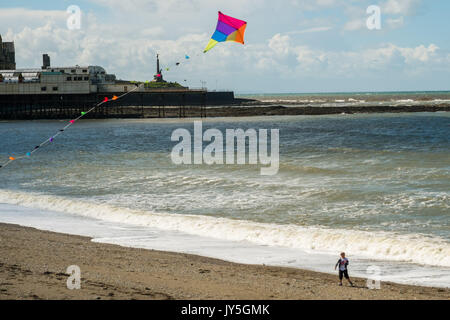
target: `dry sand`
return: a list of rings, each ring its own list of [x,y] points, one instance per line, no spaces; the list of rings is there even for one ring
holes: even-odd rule
[[[381,290],[370,290],[365,287],[365,279],[353,279],[357,287],[338,286],[337,276],[298,269],[239,264],[199,256],[124,247],[91,242],[90,238],[43,231],[15,225],[0,224],[0,299],[444,299],[449,300],[450,290],[388,283],[381,283]],[[78,265],[81,269],[81,290],[70,290],[65,286],[68,276],[65,272],[69,265]]]

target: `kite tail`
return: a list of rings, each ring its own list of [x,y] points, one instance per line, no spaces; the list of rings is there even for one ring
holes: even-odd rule
[[[82,112],[78,117],[73,119],[69,121],[69,123],[62,128],[58,130],[58,132],[39,144],[40,145],[35,146],[33,150],[23,155],[15,157],[10,156],[8,160],[2,164],[0,164],[0,169],[4,168],[14,161],[19,159],[28,158],[39,149],[49,143],[53,142],[56,137],[60,135],[77,121],[94,110],[98,107],[110,101],[114,101],[120,99],[133,92],[139,89],[143,84],[140,84],[133,89],[121,95],[117,96],[114,95],[113,98],[109,99],[106,97],[100,102],[95,105],[86,112]]]

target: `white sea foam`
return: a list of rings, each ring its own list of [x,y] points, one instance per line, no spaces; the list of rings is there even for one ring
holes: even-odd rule
[[[242,241],[246,240],[259,245],[278,246],[300,249],[312,252],[325,253],[331,252],[346,251],[354,255],[374,259],[382,259],[396,261],[404,261],[437,266],[450,267],[450,244],[443,239],[418,235],[404,235],[382,232],[372,232],[289,225],[270,224],[197,215],[190,215],[155,213],[118,207],[106,204],[99,204],[80,199],[72,199],[49,195],[1,190],[0,195],[0,202],[28,207],[69,213],[114,222],[143,226],[154,227],[165,230],[181,231],[190,234],[225,240]]]
[[[411,103],[416,102],[415,100],[411,99],[398,99],[400,100],[396,100],[395,102],[400,103]]]

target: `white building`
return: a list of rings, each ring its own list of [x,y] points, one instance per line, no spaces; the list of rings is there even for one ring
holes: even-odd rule
[[[0,95],[5,94],[86,94],[99,92],[99,86],[107,89],[108,85],[116,87],[115,82],[116,78],[115,75],[106,73],[105,69],[99,66],[74,66],[72,67],[47,67],[44,69],[27,69],[5,70],[0,70]]]

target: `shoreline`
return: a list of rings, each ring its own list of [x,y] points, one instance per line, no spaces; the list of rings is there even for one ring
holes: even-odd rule
[[[357,287],[351,288],[344,280],[344,286],[339,288],[337,275],[304,270],[295,268],[240,264],[195,255],[125,247],[102,243],[92,242],[91,238],[45,231],[16,225],[0,223],[0,239],[2,243],[0,257],[0,299],[327,299],[449,299],[450,289],[416,286],[382,282],[380,290],[370,290],[366,288],[366,279],[352,278]],[[79,265],[81,272],[81,290],[70,290],[65,286],[68,276],[65,272],[69,265]]]

